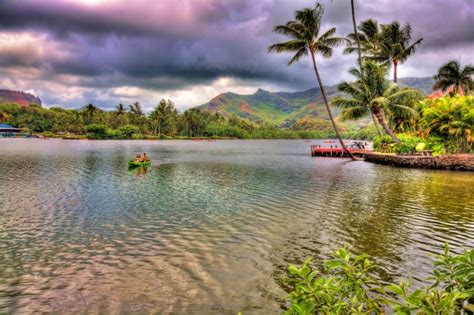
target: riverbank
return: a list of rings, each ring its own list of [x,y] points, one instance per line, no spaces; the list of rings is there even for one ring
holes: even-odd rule
[[[435,156],[407,156],[390,154],[380,153],[374,153],[366,154],[365,161],[373,163],[398,167],[430,169],[453,170],[474,171],[474,154],[455,154]]]

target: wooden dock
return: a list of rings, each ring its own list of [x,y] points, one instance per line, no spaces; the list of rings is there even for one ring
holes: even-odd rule
[[[311,145],[311,156],[336,157],[347,157],[348,155],[344,152],[343,151],[341,147],[336,144],[331,144],[333,145],[326,146],[324,147],[320,145]],[[347,150],[353,155],[359,157],[365,157],[366,154],[372,152],[371,150],[355,148],[347,146]]]

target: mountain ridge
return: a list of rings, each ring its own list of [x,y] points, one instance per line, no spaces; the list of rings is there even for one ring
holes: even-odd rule
[[[38,97],[32,94],[21,91],[17,91],[5,89],[0,89],[0,104],[9,103],[14,103],[19,105],[23,107],[27,107],[31,104],[35,104],[41,106],[42,104],[41,99]]]
[[[257,123],[269,123],[278,127],[287,128],[299,129],[299,123],[310,120],[319,120],[319,122],[329,119],[323,100],[321,92],[319,88],[315,87],[303,91],[289,92],[280,91],[278,92],[272,92],[259,88],[255,93],[251,94],[243,95],[231,92],[222,93],[214,97],[210,101],[196,107],[202,110],[206,110],[214,113],[217,112],[225,116],[230,116],[234,115],[243,118],[245,118]],[[425,94],[429,94],[434,81],[432,77],[409,77],[405,78],[400,78],[398,82],[399,86],[407,86],[419,89]],[[337,90],[337,85],[324,86],[329,101],[335,96],[341,94]],[[333,107],[332,110],[336,115],[341,111]]]

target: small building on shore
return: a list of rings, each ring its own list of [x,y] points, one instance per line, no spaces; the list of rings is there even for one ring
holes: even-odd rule
[[[17,128],[7,124],[1,123],[0,124],[0,138],[4,138],[21,137],[26,137],[30,136],[26,131],[24,128]]]

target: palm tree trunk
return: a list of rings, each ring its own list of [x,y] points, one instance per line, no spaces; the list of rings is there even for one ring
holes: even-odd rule
[[[324,88],[322,82],[319,72],[317,68],[314,52],[312,51],[311,50],[311,55],[313,66],[317,79],[323,98],[329,117],[341,146],[344,153],[346,153],[352,160],[356,160],[354,156],[348,151],[340,135],[337,127],[331,112],[329,105]]]
[[[380,137],[382,134],[382,133],[376,120],[376,118],[374,114],[372,112],[371,114],[371,118],[372,116],[373,123],[377,131],[377,133]]]
[[[394,83],[397,83],[397,72],[398,60],[393,60],[394,70]]]
[[[387,125],[384,118],[383,114],[379,111],[374,112],[374,114],[377,117],[378,121],[384,130],[396,143],[400,143],[400,141],[392,131]]]
[[[354,0],[351,0],[352,19],[353,25],[354,33],[356,37],[357,44],[358,50],[358,59],[360,70],[362,80],[363,78],[363,73],[362,60],[360,42],[358,32],[356,24],[355,11],[354,4]]]

